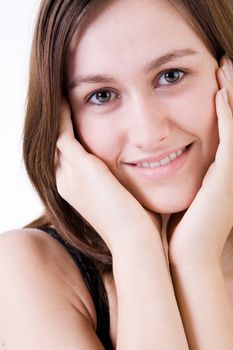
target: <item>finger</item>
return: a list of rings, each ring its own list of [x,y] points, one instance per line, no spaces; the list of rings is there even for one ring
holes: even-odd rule
[[[64,99],[61,106],[60,111],[59,131],[59,138],[63,135],[65,134],[67,137],[74,138],[74,134],[73,127],[71,119],[71,113],[70,108],[68,102]]]
[[[228,94],[226,88],[219,90],[216,96],[216,108],[218,121],[219,137],[220,142],[218,150],[216,156],[216,160],[221,159],[221,162],[225,160],[227,166],[227,162],[232,159],[233,149],[233,120],[232,111],[229,105],[228,100]]]
[[[231,108],[233,111],[233,64],[231,60],[227,57],[224,57],[221,62],[222,62],[222,64],[220,68],[217,72],[217,78],[219,83],[220,89],[225,87],[227,89],[228,97],[228,101]]]
[[[223,88],[217,92],[216,97],[216,104],[217,118],[218,118],[220,137],[221,135],[221,131],[227,131],[227,130],[226,126],[230,126],[232,124],[233,120],[232,110],[229,104],[229,99],[230,91],[225,88]],[[227,125],[225,124],[228,123]]]
[[[219,62],[219,67],[223,66],[226,62],[227,56],[227,54],[224,54],[221,58]]]
[[[72,121],[71,118],[71,112],[70,107],[67,101],[63,100],[61,107],[60,122],[59,130],[59,134],[56,145],[58,150],[69,160],[72,162],[72,160],[76,157],[80,156],[85,157],[87,152],[84,149],[80,143],[75,139]]]

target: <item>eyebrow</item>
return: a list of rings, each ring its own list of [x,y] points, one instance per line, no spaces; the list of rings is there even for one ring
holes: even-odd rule
[[[147,74],[152,70],[158,69],[160,67],[165,64],[186,56],[192,56],[196,55],[200,53],[192,49],[179,49],[177,50],[173,50],[155,59],[144,67],[143,71]],[[83,84],[105,83],[113,83],[117,81],[112,77],[108,75],[102,74],[96,74],[98,75],[91,74],[83,76],[81,75],[74,79],[69,85],[69,90],[73,89],[73,88]]]

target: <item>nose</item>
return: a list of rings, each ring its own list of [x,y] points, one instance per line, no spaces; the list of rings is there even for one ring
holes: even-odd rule
[[[156,103],[155,96],[152,101],[148,101],[148,99],[134,101],[128,112],[128,116],[127,131],[128,140],[132,146],[142,149],[147,150],[152,150],[162,143],[169,137],[171,129],[171,123],[166,110],[165,106],[158,102]]]

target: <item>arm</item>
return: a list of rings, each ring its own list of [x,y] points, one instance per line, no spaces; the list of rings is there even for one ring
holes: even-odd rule
[[[233,349],[233,309],[226,288],[220,264],[224,246],[233,225],[232,209],[233,201],[233,191],[232,180],[233,168],[232,155],[233,145],[232,141],[233,127],[232,109],[233,105],[233,93],[232,82],[226,79],[222,68],[218,70],[219,85],[226,88],[227,95],[219,91],[216,97],[216,106],[220,140],[214,163],[210,167],[203,181],[202,186],[192,203],[175,229],[169,243],[169,258],[171,266],[171,272],[178,302],[190,347],[195,350],[224,350]],[[232,69],[230,64],[224,68],[228,70],[227,77],[232,77]]]
[[[233,348],[233,308],[228,295],[221,269],[220,264],[211,264],[205,264],[185,266],[171,266],[171,272],[176,295],[188,338],[190,349],[197,350],[228,350]]]
[[[121,350],[154,349],[158,348],[166,350],[176,348],[180,350],[187,350],[188,348],[178,308],[176,302],[163,249],[159,231],[159,225],[156,214],[150,215],[140,204],[117,180],[102,161],[93,155],[87,153],[74,137],[68,105],[64,104],[61,118],[60,133],[57,143],[58,152],[56,162],[56,177],[59,194],[83,216],[98,232],[108,246],[113,256],[113,271],[116,287],[118,302],[118,314],[117,349]]]
[[[176,349],[183,350],[187,350],[188,346],[176,301],[167,265],[166,259],[164,255],[161,240],[154,228],[149,225],[147,229],[145,226],[146,237],[138,248],[133,248],[133,244],[129,247],[125,247],[121,251],[113,252],[113,268],[118,300],[118,318],[117,349],[121,350],[161,349],[166,350]],[[151,235],[151,239],[147,238]]]

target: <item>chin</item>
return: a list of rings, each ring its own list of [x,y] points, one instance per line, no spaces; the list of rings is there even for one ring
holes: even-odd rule
[[[173,196],[169,195],[157,196],[156,200],[153,198],[144,198],[140,201],[144,208],[148,209],[151,211],[162,214],[166,215],[167,214],[171,214],[181,212],[187,210],[191,204],[195,197],[198,191],[198,190],[194,191],[190,191],[189,193],[184,191],[183,192],[182,194],[174,194]]]
[[[192,202],[187,202],[189,203],[170,203],[158,205],[156,207],[152,208],[147,208],[150,209],[152,211],[165,215],[167,215],[180,212],[187,210],[191,203]]]

